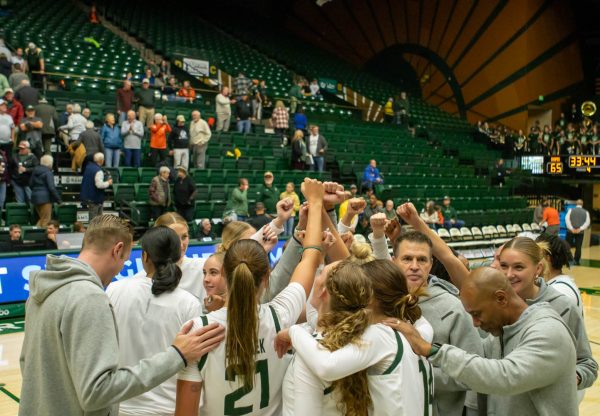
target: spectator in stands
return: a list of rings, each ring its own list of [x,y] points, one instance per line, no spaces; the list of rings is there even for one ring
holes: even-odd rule
[[[114,184],[112,178],[105,178],[105,174],[102,168],[105,158],[103,153],[98,152],[93,155],[93,160],[87,163],[83,175],[81,186],[81,191],[80,196],[81,202],[85,203],[88,207],[90,221],[95,217],[103,214],[103,204],[105,200],[105,190]]]
[[[95,154],[99,152],[104,154],[104,150],[105,150],[103,141],[98,131],[94,127],[93,121],[87,121],[86,126],[86,130],[80,134],[79,138],[79,142],[85,147],[86,156],[90,161]]]
[[[391,221],[397,219],[397,216],[395,211],[394,202],[393,200],[387,200],[385,204],[384,212],[388,221]]]
[[[84,109],[83,107],[81,114],[86,120],[90,120],[91,118],[91,110],[89,108],[85,107]]]
[[[541,227],[545,227],[545,233],[550,234],[558,234],[560,229],[560,219],[558,211],[554,207],[550,206],[549,200],[545,200],[542,202],[543,210],[543,214],[542,221],[540,224]]]
[[[37,117],[35,111],[35,107],[31,105],[26,108],[25,117],[21,121],[19,128],[21,132],[21,138],[28,141],[30,143],[30,147],[33,153],[40,159],[43,153],[42,136],[42,131],[43,123],[41,118]]]
[[[588,211],[583,208],[583,200],[579,199],[576,202],[576,207],[569,209],[565,217],[565,221],[568,232],[567,233],[567,240],[571,245],[575,247],[574,264],[576,265],[580,265],[581,251],[585,230],[590,227],[590,215]]]
[[[291,144],[291,163],[292,169],[299,170],[305,170],[307,160],[311,161],[310,160],[310,155],[308,154],[307,147],[305,143],[303,138],[303,134],[301,130],[296,130],[292,139]]]
[[[5,88],[8,87],[8,77],[10,76],[12,69],[12,65],[9,59],[6,54],[0,53],[0,75],[2,76],[3,80],[3,85],[5,85]]]
[[[67,124],[59,127],[59,129],[67,133],[65,136],[63,136],[65,147],[67,147],[70,143],[79,139],[79,135],[86,130],[87,120],[81,113],[81,106],[78,104],[74,104],[72,107],[72,114],[69,116]]]
[[[384,182],[379,170],[377,167],[377,162],[373,159],[366,167],[363,173],[362,183],[362,187],[368,189],[372,189],[374,185],[383,184]]]
[[[307,131],[307,127],[308,121],[306,115],[304,114],[304,110],[302,106],[299,106],[297,111],[294,115],[294,128],[297,130],[302,130],[305,135],[306,135]]]
[[[18,153],[13,156],[11,178],[11,182],[15,195],[16,202],[29,204],[31,199],[31,195],[30,180],[34,169],[39,163],[38,159],[30,150],[29,142],[25,140],[19,142],[18,147]]]
[[[503,187],[505,180],[505,178],[508,172],[504,164],[504,159],[498,159],[493,169],[493,183],[499,186],[499,187]]]
[[[53,164],[53,158],[49,155],[43,155],[39,165],[35,166],[32,172],[29,185],[31,189],[31,202],[35,207],[39,219],[36,225],[39,227],[45,227],[51,219],[52,209],[53,203],[61,204],[61,198],[55,186],[54,177],[52,170]]]
[[[125,80],[122,87],[117,90],[117,111],[119,118],[119,123],[121,126],[126,119],[128,112],[133,109],[133,103],[135,98],[135,94],[132,88],[131,81]]]
[[[235,215],[237,221],[245,221],[248,217],[248,201],[247,194],[249,186],[248,180],[244,178],[239,179],[238,187],[233,189],[228,199],[227,206],[227,210]]]
[[[259,109],[258,107],[257,112],[257,120],[266,119],[270,119],[272,114],[273,104],[269,95],[269,90],[264,79],[259,82],[258,89],[260,101]]]
[[[534,210],[533,215],[533,222],[537,224],[541,224],[543,221],[543,214],[544,208],[543,204],[545,200],[541,200]]]
[[[443,202],[442,210],[442,214],[444,219],[444,226],[446,229],[455,228],[461,228],[465,226],[465,222],[457,218],[457,213],[455,209],[451,205],[451,200],[449,196],[445,196]]]
[[[96,6],[93,4],[92,3],[88,16],[88,21],[92,24],[100,24],[100,21],[97,15]]]
[[[149,187],[149,201],[152,219],[157,219],[160,215],[164,214],[171,203],[171,193],[169,183],[170,169],[166,166],[161,166],[159,170],[159,174],[153,178]]]
[[[50,105],[44,97],[39,100],[39,104],[35,108],[36,115],[39,116],[42,121],[42,142],[44,154],[51,154],[51,147],[52,141],[56,135],[56,126],[58,126],[58,115],[54,106]]]
[[[173,158],[173,162],[174,166],[182,166],[188,169],[189,167],[189,151],[190,141],[187,127],[185,125],[185,117],[179,114],[176,118],[176,123],[169,135],[167,140],[167,144],[169,149],[169,153]]]
[[[275,107],[272,113],[271,118],[273,126],[275,133],[281,137],[282,141],[282,146],[286,145],[287,140],[285,139],[285,135],[289,127],[289,114],[282,101],[276,101]]]
[[[384,106],[384,119],[387,124],[392,124],[394,121],[394,109],[393,107],[394,103],[394,99],[391,97],[389,97]]]
[[[22,105],[18,100],[14,98],[14,93],[12,89],[6,89],[3,97],[5,102],[7,103],[7,112],[13,119],[15,126],[19,126],[20,122],[24,115],[24,109]]]
[[[154,114],[154,123],[150,129],[151,133],[150,144],[151,155],[150,153],[151,162],[153,166],[158,166],[159,162],[165,162],[167,157],[167,133],[171,133],[172,129],[167,120],[167,116],[159,113]]]
[[[147,66],[142,74],[138,75],[138,79],[142,79],[142,83],[144,79],[148,79],[149,86],[154,86],[155,82],[155,78],[154,76],[151,68]]]
[[[202,219],[202,220],[200,224],[201,226],[198,233],[198,239],[202,241],[211,241],[217,238],[215,234],[212,230],[212,225],[209,219],[207,218]]]
[[[395,121],[397,125],[404,125],[408,126],[409,103],[405,92],[401,92],[399,96],[394,101],[393,106]]]
[[[138,90],[135,94],[134,101],[137,103],[138,107],[139,120],[148,128],[151,128],[153,124],[155,113],[155,98],[154,91],[150,87],[150,81],[147,77],[142,80],[142,88]]]
[[[196,93],[195,89],[191,87],[190,83],[187,79],[185,82],[184,80],[183,86],[178,92],[178,96],[182,98],[184,102],[194,103],[196,99]]]
[[[15,133],[15,124],[13,119],[7,112],[7,103],[2,99],[0,99],[0,150],[4,151],[9,158],[12,153],[13,143],[14,143],[16,134]]]
[[[250,217],[245,221],[257,230],[260,230],[264,226],[270,223],[273,219],[273,217],[267,214],[265,210],[265,205],[261,202],[256,202],[255,207],[255,215]]]
[[[144,135],[144,126],[140,121],[136,119],[136,114],[132,109],[127,112],[126,118],[121,125],[121,134],[123,138],[124,156],[124,165],[130,167],[141,167],[141,149],[142,139]]]
[[[22,86],[22,81],[25,80],[29,81],[29,77],[25,73],[22,68],[21,64],[13,64],[13,71],[9,77],[8,81],[10,88],[16,91]],[[1,94],[0,95],[3,95],[3,91]]]
[[[325,154],[328,148],[328,144],[324,137],[319,133],[319,127],[316,125],[312,125],[310,128],[310,134],[308,140],[306,144],[309,152],[312,157],[313,161],[313,165],[311,167],[314,171],[323,172],[325,168]]]
[[[434,201],[430,200],[426,204],[425,208],[421,211],[420,216],[427,225],[432,229],[436,230],[443,226],[443,221],[440,220]]]
[[[43,51],[39,48],[32,42],[30,42],[27,49],[25,51],[25,58],[27,62],[27,66],[28,74],[30,77],[34,86],[38,88],[43,88],[43,83],[45,68],[45,64],[44,60]]]
[[[252,105],[250,101],[250,96],[247,94],[238,99],[235,105],[235,113],[237,124],[237,131],[240,133],[244,133],[246,134],[251,132],[251,123],[253,111],[252,110]]]
[[[201,118],[201,112],[195,109],[191,114],[192,118],[190,125],[190,146],[192,150],[193,166],[198,169],[204,169],[205,167],[206,151],[212,134],[209,126],[207,122]]]
[[[0,149],[0,220],[1,218],[1,213],[4,207],[6,199],[6,193],[7,185],[10,179],[9,163],[9,159],[7,155],[4,151]]]
[[[573,103],[571,107],[570,116],[570,122],[573,123],[578,123],[580,120],[580,116],[578,108],[576,103]]]
[[[276,205],[279,199],[279,192],[278,188],[274,184],[274,177],[272,172],[268,171],[264,173],[264,183],[261,188],[258,200],[264,204],[265,209],[268,214],[276,216],[277,212]]]
[[[371,216],[375,214],[382,213],[385,211],[378,205],[378,200],[375,194],[371,194],[369,197],[369,203],[365,209],[363,215],[363,216],[367,218],[367,220],[370,220]]]
[[[57,241],[56,237],[60,230],[60,225],[59,221],[55,220],[49,220],[46,229],[46,238],[44,242],[46,249],[51,250],[57,250],[58,248]]]
[[[299,100],[304,98],[303,87],[304,84],[302,80],[299,79],[290,89],[288,93],[290,100],[290,112],[295,115],[297,109],[298,101]]]
[[[236,97],[237,101],[241,99],[249,93],[249,89],[251,84],[251,80],[245,76],[242,72],[239,72],[238,77],[234,79],[234,84],[233,82]]]
[[[39,93],[37,89],[31,86],[29,80],[23,79],[18,89],[15,89],[15,97],[22,105],[25,108],[29,106],[36,106],[39,102]]]
[[[215,100],[217,125],[215,130],[218,132],[222,131],[227,132],[229,129],[231,121],[231,104],[235,104],[236,100],[230,98],[229,96],[230,92],[228,86],[223,86],[220,93],[216,96]]]
[[[18,64],[20,65],[22,71],[27,72],[27,63],[25,59],[24,60],[23,48],[19,47],[18,47],[12,55],[10,59],[10,60],[13,65],[13,67]]]
[[[292,236],[294,231],[294,224],[295,218],[300,209],[300,201],[299,197],[295,191],[295,186],[293,182],[287,182],[285,192],[280,193],[280,200],[287,199],[292,199],[294,208],[290,217],[284,224],[284,235],[288,236]]]
[[[83,223],[79,221],[75,221],[73,224],[73,232],[76,233],[84,233],[86,228],[85,227]]]
[[[73,111],[73,104],[70,103],[65,105],[65,111],[60,115],[59,120],[59,126],[67,125],[69,117],[72,115]]]
[[[6,89],[11,88],[10,83],[8,79],[4,74],[0,73],[0,96],[3,96],[6,90]]]
[[[187,167],[181,165],[177,167],[177,178],[174,185],[173,191],[175,208],[178,213],[189,222],[193,221],[194,217],[195,200],[197,193],[196,187],[193,180],[188,174]]]
[[[178,89],[175,77],[170,77],[168,80],[167,85],[162,87],[162,97],[163,101],[170,101],[168,102],[178,101],[182,102],[185,101],[185,97],[180,97],[177,95]]]
[[[100,134],[104,147],[105,162],[107,167],[111,167],[118,168],[120,163],[120,158],[121,148],[123,145],[120,128],[116,123],[115,116],[111,113],[106,113],[105,122],[100,132]]]
[[[15,245],[17,246],[22,244],[22,229],[20,225],[18,224],[11,224],[9,228],[9,237],[11,245]]]
[[[311,96],[316,97],[320,97],[321,95],[319,84],[316,78],[311,81],[309,88],[310,87]]]

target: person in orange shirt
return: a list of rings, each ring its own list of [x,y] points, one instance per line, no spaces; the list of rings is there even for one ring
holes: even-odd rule
[[[167,116],[157,113],[154,117],[154,122],[150,129],[151,133],[150,142],[150,147],[151,151],[150,156],[153,165],[158,166],[159,162],[163,164],[166,160],[168,154],[167,145],[167,134],[171,132],[171,127],[167,121]]]
[[[178,92],[178,96],[180,97],[184,97],[186,102],[192,103],[195,101],[196,97],[196,93],[194,89],[190,87],[190,82],[188,81],[184,81],[183,86]]]
[[[545,233],[547,234],[551,234],[558,235],[560,228],[560,223],[559,212],[555,208],[551,207],[548,200],[544,200],[542,204],[543,208],[543,223],[547,223]]]

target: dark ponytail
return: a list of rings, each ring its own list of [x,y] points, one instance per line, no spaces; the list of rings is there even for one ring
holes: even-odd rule
[[[564,267],[570,268],[570,262],[573,261],[573,256],[569,244],[556,235],[546,234],[542,234],[536,238],[536,242],[544,242],[548,243],[550,260],[549,262],[552,268],[556,270],[560,270]]]
[[[164,226],[160,226],[149,229],[141,239],[142,250],[147,254],[149,261],[155,266],[155,272],[152,277],[152,286],[151,290],[153,295],[157,296],[165,292],[173,291],[178,285],[182,276],[181,270],[176,263],[181,257],[181,242],[179,236],[171,228]]]

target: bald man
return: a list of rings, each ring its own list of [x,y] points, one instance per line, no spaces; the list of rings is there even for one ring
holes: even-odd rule
[[[496,416],[523,415],[578,415],[575,370],[576,358],[573,337],[558,314],[546,302],[528,306],[514,291],[501,271],[485,267],[471,272],[469,278],[464,281],[460,293],[461,301],[465,309],[472,317],[474,325],[500,338],[500,351],[493,351],[494,336],[483,341],[487,359],[467,353],[459,348],[449,345],[430,344],[423,340],[413,326],[403,322],[390,321],[389,325],[403,333],[416,353],[427,357],[433,365],[439,367],[452,378],[477,392],[488,394],[488,413]]]

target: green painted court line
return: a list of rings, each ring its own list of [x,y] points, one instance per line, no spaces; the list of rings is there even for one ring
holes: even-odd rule
[[[588,288],[580,287],[582,288],[579,288],[581,293],[582,292],[591,295],[600,295],[600,287]]]
[[[20,399],[16,396],[6,389],[4,388],[5,384],[0,384],[0,391],[4,393],[10,398],[15,401],[15,402],[20,403]]]
[[[600,268],[600,260],[593,260],[585,259],[581,259],[580,261],[580,265],[583,266],[587,267]]]

